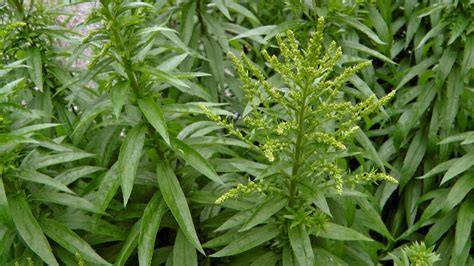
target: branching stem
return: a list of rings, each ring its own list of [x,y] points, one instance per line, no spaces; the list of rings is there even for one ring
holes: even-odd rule
[[[304,149],[304,140],[305,130],[304,126],[305,122],[305,115],[307,107],[307,102],[306,98],[308,95],[309,86],[307,82],[302,88],[302,100],[299,111],[297,113],[298,128],[297,133],[297,137],[294,150],[294,155],[293,162],[292,171],[289,188],[290,194],[290,204],[293,203],[297,193],[296,185],[297,183],[297,179],[302,162],[302,157]]]

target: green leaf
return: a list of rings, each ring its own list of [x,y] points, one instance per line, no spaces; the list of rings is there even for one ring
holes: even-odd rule
[[[18,79],[8,83],[1,88],[0,90],[0,94],[3,98],[5,96],[13,93],[15,88],[24,80],[24,78],[20,78]]]
[[[115,163],[107,172],[104,177],[103,177],[98,190],[95,194],[94,205],[98,206],[101,212],[105,212],[111,201],[117,192],[120,185],[120,180],[118,170],[118,163]],[[100,220],[100,216],[96,216],[94,223],[95,227],[98,223],[99,218]]]
[[[464,172],[470,168],[474,165],[474,153],[469,153],[456,160],[457,161],[451,165],[445,175],[443,177],[441,184],[442,185],[448,181]]]
[[[436,243],[454,224],[456,220],[456,216],[455,214],[456,210],[453,209],[445,215],[440,217],[441,218],[436,219],[434,225],[431,226],[428,232],[425,237],[425,242],[430,246]]]
[[[172,57],[169,59],[161,63],[157,68],[163,71],[171,71],[178,67],[184,60],[188,55],[188,53],[186,53]],[[183,74],[179,72],[175,74],[181,74],[181,75]],[[188,74],[193,74],[193,72],[192,72]]]
[[[12,228],[13,225],[10,214],[6,192],[4,186],[3,179],[4,178],[0,177],[0,225],[7,226],[11,228]]]
[[[204,24],[207,28],[208,34],[204,36],[201,35],[204,41],[207,36],[210,36],[209,40],[215,44],[218,50],[213,52],[223,53],[227,53],[229,50],[229,45],[226,32],[223,26],[224,26],[219,19],[212,16],[206,12],[201,12],[202,17]],[[211,56],[206,51],[207,59]]]
[[[372,143],[365,133],[359,128],[356,131],[356,132],[355,136],[357,140],[364,148],[367,152],[370,159],[374,161],[378,167],[384,171],[385,169],[384,164]]]
[[[290,247],[287,245],[286,244],[283,248],[282,257],[282,266],[296,266],[295,258],[292,251],[291,247]]]
[[[125,265],[125,264],[137,245],[138,240],[140,231],[141,223],[141,219],[134,224],[129,232],[128,236],[119,253],[116,258],[114,265],[118,265],[121,266]]]
[[[17,238],[16,232],[13,230],[6,230],[0,233],[0,263],[2,263],[6,264],[8,256],[7,256],[13,246],[14,242]]]
[[[41,49],[35,46],[33,46],[26,49],[27,63],[29,67],[28,70],[30,77],[40,92],[43,92],[43,73],[42,58],[40,50]]]
[[[207,56],[209,60],[209,64],[212,71],[213,76],[219,85],[224,83],[224,61],[222,53],[222,51],[219,47],[218,43],[213,39],[211,38],[203,37],[203,43],[206,53]]]
[[[440,59],[437,71],[436,79],[436,83],[434,83],[438,86],[442,86],[442,84],[446,79],[450,73],[455,62],[456,62],[458,51],[452,46],[450,46],[444,51],[442,56]]]
[[[232,19],[224,1],[225,0],[212,0],[212,1],[227,19],[232,21]]]
[[[258,207],[258,209],[253,214],[247,222],[239,231],[240,232],[248,230],[266,221],[276,213],[285,207],[288,203],[288,198],[276,197],[275,198],[271,198]]]
[[[100,214],[104,214],[99,208],[89,201],[85,199],[68,194],[52,192],[40,192],[31,194],[30,199],[42,202],[49,202],[63,205],[68,206],[73,208],[87,211]]]
[[[118,166],[120,174],[121,185],[122,189],[124,206],[126,206],[130,196],[133,188],[137,170],[140,159],[142,155],[143,148],[145,139],[146,127],[139,125],[133,128],[128,132],[122,145],[120,149],[120,152],[118,160]]]
[[[142,2],[130,2],[132,3],[127,3],[123,5],[120,6],[120,11],[119,9],[118,14],[120,14],[130,9],[143,8],[147,8],[151,10],[156,10],[156,8],[152,5],[148,3]]]
[[[104,112],[113,109],[111,100],[107,99],[106,100],[100,101],[96,103],[93,103],[85,109],[80,118],[75,125],[74,130],[70,137],[75,145],[78,145],[82,141],[84,141],[84,136],[95,117]]]
[[[310,239],[309,235],[306,231],[304,226],[300,224],[300,225],[288,229],[288,235],[293,252],[300,266],[312,266],[314,263],[314,256]]]
[[[443,211],[446,212],[452,209],[462,201],[466,196],[474,187],[474,173],[471,172],[461,176],[450,190],[447,197],[443,198],[442,204]]]
[[[401,190],[409,181],[413,176],[424,157],[427,149],[427,139],[424,133],[420,129],[417,133],[413,139],[409,147],[403,163],[403,166],[400,172],[401,177],[399,180]]]
[[[377,211],[373,203],[369,202],[367,198],[358,198],[357,201],[361,209],[356,211],[357,218],[355,219],[360,219],[359,222],[364,225],[368,228],[377,232],[389,239],[394,241],[394,239],[390,232],[387,228],[382,218],[380,211]]]
[[[9,205],[14,224],[17,231],[23,240],[30,249],[40,257],[43,261],[49,265],[59,265],[54,256],[48,241],[44,235],[42,229],[33,215],[29,205],[23,196],[19,195],[9,198]]]
[[[431,28],[430,30],[420,41],[416,47],[415,49],[418,49],[423,46],[426,42],[428,40],[433,37],[437,36],[442,35],[443,32],[445,27],[446,27],[450,24],[448,23],[450,22],[444,21]]]
[[[422,176],[418,177],[418,179],[424,179],[435,175],[448,170],[450,168],[458,161],[460,160],[460,158],[457,158],[442,162],[434,167],[432,169]]]
[[[215,230],[216,232],[221,231],[222,231],[236,227],[242,225],[247,221],[253,216],[253,210],[244,210],[239,212],[238,212],[228,219],[223,223]]]
[[[206,102],[192,102],[194,103],[178,104],[168,104],[163,106],[162,108],[163,112],[171,114],[181,113],[185,113],[204,114],[203,110],[198,106],[202,104],[208,108],[214,113],[220,115],[232,116],[233,114],[230,112],[226,110],[217,108],[216,106],[221,106],[227,104],[204,103]]]
[[[230,1],[226,3],[229,9],[246,17],[257,24],[261,24],[257,17],[250,11],[248,9],[234,1]]]
[[[145,265],[151,265],[152,258],[155,245],[156,236],[160,226],[162,218],[167,211],[166,203],[164,201],[160,193],[156,192],[146,207],[143,214],[138,241],[138,257],[140,266]]]
[[[273,266],[277,265],[277,264],[280,259],[280,255],[272,251],[269,251],[262,255],[258,255],[258,258],[255,259],[250,266]]]
[[[451,46],[450,46],[464,31],[466,28],[470,23],[471,22],[462,15],[457,15],[455,20],[450,26],[451,30],[450,35],[450,37],[447,44],[449,47],[453,47]]]
[[[359,43],[351,41],[344,41],[342,44],[343,47],[348,47],[346,48],[354,49],[372,56],[377,58],[388,63],[396,65],[396,63],[389,58],[377,51],[369,48]]]
[[[251,37],[255,36],[266,35],[270,33],[278,27],[274,25],[264,25],[266,26],[257,27],[242,33],[238,35],[231,39],[230,40],[230,41],[243,38]]]
[[[181,13],[181,28],[180,32],[184,43],[188,46],[192,37],[193,31],[195,25],[194,21],[194,17],[196,10],[196,2],[194,1],[190,1],[186,3],[183,6]]]
[[[29,126],[23,127],[19,129],[12,131],[12,133],[19,135],[28,135],[35,132],[40,130],[58,126],[61,124],[49,123],[45,123],[43,124],[37,124]]]
[[[360,31],[366,35],[371,39],[378,44],[383,44],[381,45],[387,44],[381,40],[377,35],[377,34],[373,32],[370,28],[355,19],[345,16],[344,17],[340,16],[342,17],[334,17],[335,20],[341,23],[346,24]]]
[[[110,95],[112,103],[113,108],[113,112],[116,118],[119,118],[122,108],[128,97],[128,93],[130,89],[130,83],[126,81],[121,81],[123,82],[119,82],[110,88]]]
[[[345,261],[333,254],[323,249],[319,248],[314,248],[313,250],[315,257],[315,261],[316,261],[322,265],[331,265],[344,266],[348,266],[349,264],[345,262]]]
[[[175,152],[188,164],[196,170],[207,177],[211,180],[220,184],[224,184],[220,178],[212,167],[206,159],[205,159],[197,152],[190,146],[183,142],[173,137],[171,140],[172,147]]]
[[[454,249],[454,256],[460,256],[464,249],[468,243],[470,236],[472,236],[472,224],[474,220],[474,202],[471,200],[467,200],[463,202],[459,210],[457,217],[455,236]]]
[[[417,76],[420,75],[428,69],[429,67],[438,62],[438,58],[434,56],[428,58],[424,60],[418,64],[410,68],[409,69],[408,73],[404,74],[402,79],[398,84],[395,90],[399,90],[401,88],[412,79]]]
[[[54,181],[55,180],[65,185],[68,185],[78,180],[79,178],[90,175],[99,171],[101,171],[105,170],[104,168],[95,166],[79,166],[67,170],[58,175],[54,177]]]
[[[426,221],[434,215],[440,210],[442,209],[444,200],[445,200],[448,194],[448,193],[447,189],[439,189],[433,191],[426,195],[429,195],[433,197],[433,199],[426,209],[424,211],[418,223],[421,223]],[[420,199],[420,203],[422,201],[423,197]]]
[[[158,183],[160,190],[167,205],[183,233],[196,249],[198,249],[203,255],[204,252],[197,236],[191,214],[187,202],[186,198],[177,178],[174,173],[173,170],[169,164],[164,162],[158,162],[156,171]]]
[[[57,190],[72,194],[74,194],[75,193],[68,188],[68,187],[52,178],[46,175],[33,170],[25,169],[24,169],[17,173],[16,176],[17,177],[24,180],[41,184],[43,184]]]
[[[258,246],[276,237],[280,234],[280,230],[277,226],[273,225],[265,225],[260,227],[256,227],[246,232],[238,239],[228,245],[224,248],[213,254],[209,257],[224,257],[239,254]]]
[[[90,153],[82,152],[66,152],[62,153],[43,156],[39,156],[34,158],[21,166],[26,167],[34,170],[50,166],[59,164],[78,160],[86,158],[94,157],[96,155]]]
[[[189,266],[197,266],[198,264],[196,252],[195,248],[193,246],[187,239],[184,235],[181,230],[178,230],[175,241],[173,249],[173,265],[179,266],[184,265]]]
[[[91,263],[102,265],[112,265],[109,263],[96,253],[95,251],[89,244],[73,231],[66,226],[60,223],[55,220],[46,218],[41,218],[39,222],[46,235],[60,245],[73,254],[77,252],[86,260]]]
[[[170,145],[170,141],[167,127],[165,118],[159,104],[157,104],[154,100],[149,97],[138,100],[138,104],[140,109],[143,113],[145,117],[161,136],[169,146]]]
[[[324,227],[323,229],[318,236],[324,238],[339,240],[350,241],[373,241],[373,240],[350,228],[329,222],[327,222]]]
[[[167,72],[162,71],[158,69],[147,66],[143,66],[145,67],[140,67],[139,69],[141,72],[149,74],[158,78],[158,79],[166,82],[173,86],[189,88],[189,86],[178,78]]]
[[[230,243],[240,238],[241,233],[240,233],[233,231],[229,231],[227,232],[216,237],[215,237],[202,245],[205,248],[214,248],[229,244]]]
[[[474,38],[473,34],[470,34],[466,36],[465,46],[464,48],[463,59],[461,67],[461,75],[463,76],[468,75],[469,71],[471,71],[474,67]]]

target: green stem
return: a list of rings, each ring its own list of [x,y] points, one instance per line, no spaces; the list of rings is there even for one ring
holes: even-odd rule
[[[114,22],[111,26],[111,32],[119,49],[122,53],[122,55],[119,54],[120,58],[122,62],[120,62],[123,66],[130,82],[131,86],[137,97],[139,97],[139,85],[136,73],[132,70],[132,66],[130,53],[130,49],[127,49],[116,26]],[[109,9],[105,9],[106,11],[106,15],[112,22],[116,21],[115,15]]]
[[[289,187],[290,197],[290,205],[292,205],[296,196],[297,192],[296,188],[297,178],[302,162],[302,156],[304,149],[304,134],[305,130],[304,129],[305,115],[307,107],[306,105],[307,103],[306,99],[308,91],[308,85],[306,84],[302,87],[303,89],[301,107],[297,113],[298,127],[298,133],[296,142],[295,146],[293,163],[292,170]]]

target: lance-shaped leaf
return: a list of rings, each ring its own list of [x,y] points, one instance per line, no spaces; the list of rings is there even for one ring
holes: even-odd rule
[[[87,261],[95,264],[104,265],[111,265],[109,263],[96,253],[94,249],[83,239],[73,231],[66,226],[60,223],[55,220],[46,218],[43,218],[39,221],[42,228],[47,236],[52,239],[56,242],[61,246],[73,254],[77,252]]]
[[[155,245],[156,236],[160,226],[161,220],[164,215],[168,210],[165,202],[162,197],[160,192],[156,192],[146,207],[143,214],[138,241],[138,251],[139,265],[151,265],[152,258]]]
[[[160,190],[167,205],[183,233],[193,246],[203,254],[204,252],[197,236],[192,218],[186,199],[185,195],[180,185],[178,180],[169,164],[165,162],[159,162],[157,166],[157,177]]]
[[[53,254],[50,246],[40,226],[37,221],[33,215],[31,210],[27,202],[23,196],[16,196],[8,199],[9,201],[10,210],[16,230],[28,247],[42,259],[46,263],[49,265],[59,265],[55,258]]]
[[[52,192],[42,192],[38,193],[31,194],[30,200],[36,200],[42,202],[49,202],[71,207],[77,209],[83,210],[95,213],[104,214],[99,208],[89,201],[83,198],[75,196],[69,194]]]
[[[39,48],[35,46],[33,46],[25,50],[27,58],[27,63],[29,67],[28,70],[30,77],[33,81],[38,90],[42,92],[43,90],[43,83],[42,62],[41,53]]]
[[[139,125],[131,129],[128,133],[121,147],[118,161],[119,165],[119,170],[122,190],[123,196],[124,206],[126,206],[132,191],[137,170],[140,159],[141,158],[145,139],[146,127]]]
[[[9,211],[8,202],[7,197],[2,178],[0,178],[0,225],[11,227],[13,226],[13,225]]]
[[[276,197],[268,200],[261,205],[255,212],[247,222],[239,231],[245,231],[250,229],[262,223],[263,223],[273,215],[285,207],[288,203],[288,199],[280,197]]]
[[[178,232],[176,236],[175,243],[173,249],[173,265],[177,265],[196,266],[198,265],[197,257],[195,248],[193,246],[184,235],[181,230],[178,230]]]
[[[291,247],[300,266],[312,266],[314,263],[314,256],[309,235],[305,229],[303,225],[298,225],[288,230],[288,235],[290,242]]]
[[[141,223],[141,219],[134,224],[129,233],[127,238],[120,251],[116,258],[114,265],[118,265],[121,266],[125,265],[125,264],[135,248],[136,248],[140,230]]]
[[[325,224],[324,228],[320,233],[318,236],[324,238],[339,240],[350,241],[373,241],[373,240],[352,229],[336,224],[329,222]]]
[[[212,167],[206,159],[204,158],[196,151],[191,147],[182,141],[175,138],[171,138],[172,147],[179,156],[186,161],[187,165],[188,164],[196,170],[207,177],[211,180],[218,183],[223,184],[222,180],[220,178]]]
[[[118,169],[118,163],[115,163],[109,170],[102,179],[94,201],[94,205],[98,206],[101,212],[105,212],[110,202],[116,194],[120,184]],[[93,225],[96,226],[100,219],[100,215],[97,215],[93,221]]]
[[[273,225],[264,225],[266,226],[257,227],[250,230],[246,232],[238,239],[232,242],[221,250],[209,256],[211,257],[223,257],[235,255],[244,252],[262,244],[276,237],[280,234],[280,230],[277,226]]]
[[[62,191],[68,193],[74,194],[75,193],[68,188],[68,187],[54,179],[46,175],[36,171],[28,169],[24,169],[15,175],[18,178],[32,182],[43,184],[53,189]]]
[[[22,165],[22,167],[34,169],[38,169],[50,166],[59,164],[78,160],[95,156],[96,155],[84,152],[65,152],[63,153],[55,154],[43,156],[39,156],[28,161]]]
[[[150,98],[138,99],[138,104],[140,109],[143,113],[145,117],[148,121],[157,131],[169,146],[170,145],[170,141],[167,127],[165,118],[161,109],[159,105]]]

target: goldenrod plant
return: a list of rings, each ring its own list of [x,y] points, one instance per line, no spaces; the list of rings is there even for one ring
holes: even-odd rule
[[[320,205],[330,193],[342,195],[345,188],[351,189],[358,183],[385,181],[396,183],[396,179],[382,172],[370,171],[354,173],[343,164],[344,158],[348,157],[349,145],[362,117],[367,116],[376,111],[394,96],[394,91],[378,100],[373,96],[359,103],[348,102],[343,97],[341,88],[349,78],[370,63],[366,61],[360,62],[348,67],[337,66],[342,55],[342,50],[333,41],[326,50],[323,43],[324,31],[324,18],[319,18],[317,29],[303,49],[292,31],[287,31],[285,41],[283,36],[276,36],[280,55],[270,55],[265,49],[262,53],[271,71],[277,73],[283,82],[278,87],[268,80],[263,71],[255,65],[242,53],[239,60],[233,53],[229,53],[242,84],[247,104],[242,118],[243,124],[240,128],[228,123],[221,117],[214,114],[205,106],[201,106],[208,117],[248,144],[263,155],[269,166],[261,173],[248,176],[251,180],[246,186],[240,184],[217,199],[216,203],[221,204],[230,199],[248,198],[248,194],[253,192],[255,205],[248,209],[238,212],[227,221],[235,221],[227,230],[234,233],[239,240],[230,243],[215,253],[210,257],[221,257],[232,256],[246,251],[257,245],[269,241],[280,248],[279,253],[282,263],[293,259],[300,265],[312,265],[316,262],[313,250],[315,240],[310,236],[319,237],[319,232],[329,232],[340,226],[352,233],[351,229],[329,222],[330,213]],[[322,200],[315,204],[314,197]],[[239,223],[235,222],[237,217],[241,217]],[[254,239],[260,233],[260,239]]]

